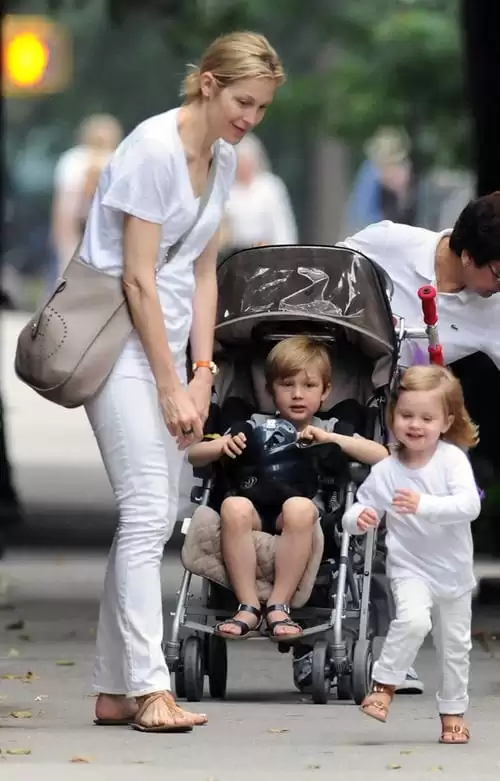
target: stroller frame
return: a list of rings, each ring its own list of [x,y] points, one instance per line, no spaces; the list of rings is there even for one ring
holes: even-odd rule
[[[314,703],[327,703],[334,681],[339,699],[353,700],[359,705],[370,689],[373,662],[379,653],[386,630],[372,588],[378,533],[376,529],[365,534],[362,543],[343,530],[340,536],[340,552],[336,569],[330,568],[331,585],[336,580],[335,591],[328,589],[332,604],[327,607],[304,607],[291,610],[291,618],[297,622],[320,618],[320,622],[303,630],[299,641],[313,640],[311,695]],[[190,605],[193,574],[185,568],[177,597],[170,639],[164,643],[165,658],[169,667],[174,671],[177,695],[197,702],[203,697],[204,679],[208,675],[211,697],[221,698],[225,697],[227,678],[227,654],[226,641],[216,634],[211,621],[219,622],[234,615],[234,609],[209,606],[212,585],[202,577],[201,605]],[[428,338],[431,362],[442,363],[442,352],[438,340],[434,289],[428,286],[418,291],[424,313],[425,329],[407,329],[403,318],[395,319],[390,312],[391,283],[377,265],[357,253],[342,250],[353,256],[357,263],[371,266],[371,281],[378,286],[377,293],[384,302],[391,321],[393,340],[396,353],[406,338]],[[344,512],[354,503],[358,487],[366,477],[369,469],[361,463],[350,462]],[[376,431],[371,432],[372,438],[384,441],[384,416],[386,393],[373,395],[369,407],[377,407]],[[208,505],[213,485],[213,476],[192,491],[192,502],[200,506]],[[224,261],[219,270],[239,257],[252,253],[273,252],[276,248],[260,248],[236,253]],[[284,642],[276,641],[280,651],[286,654],[293,646],[293,640]],[[216,336],[224,327],[224,318],[219,315]],[[325,249],[335,252],[335,248],[293,248],[286,250]],[[182,531],[186,534],[190,519],[185,519]],[[183,640],[180,635],[186,630],[191,633]],[[394,383],[397,373],[393,371],[390,385]]]

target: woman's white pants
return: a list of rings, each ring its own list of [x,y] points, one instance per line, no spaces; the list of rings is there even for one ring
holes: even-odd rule
[[[160,569],[164,546],[171,534],[176,520],[180,475],[183,457],[165,426],[159,404],[155,385],[150,381],[121,376],[113,372],[100,394],[87,405],[87,411],[119,509],[119,520],[109,557],[99,617],[97,636],[97,655],[94,673],[94,688],[97,692],[138,696],[170,688],[170,676],[162,651],[163,625]]]
[[[455,599],[436,599],[426,581],[416,578],[407,578],[391,581],[396,607],[396,618],[392,621],[380,656],[373,669],[373,680],[384,684],[398,686],[404,682],[406,675],[427,635],[431,630],[438,657],[438,682],[437,703],[440,714],[463,714],[468,708],[469,659],[471,647],[471,591]]]

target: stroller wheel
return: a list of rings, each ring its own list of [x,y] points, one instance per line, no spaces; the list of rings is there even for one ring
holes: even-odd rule
[[[352,666],[352,693],[354,701],[359,706],[370,691],[373,662],[373,654],[372,639],[361,638],[355,643]]]
[[[206,670],[208,675],[210,696],[215,699],[225,699],[227,680],[227,646],[224,639],[215,635],[212,635],[208,637],[207,650]]]
[[[313,647],[312,658],[312,670],[311,674],[312,680],[311,689],[312,699],[315,704],[326,704],[328,700],[330,692],[332,680],[332,672],[330,646],[326,640],[323,639],[316,641]]]
[[[182,663],[186,700],[193,702],[197,702],[201,700],[203,696],[204,682],[204,664],[203,641],[197,635],[190,635],[184,642],[182,650]]]

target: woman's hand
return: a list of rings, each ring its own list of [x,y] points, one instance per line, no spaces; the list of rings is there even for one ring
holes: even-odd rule
[[[332,434],[316,426],[308,425],[299,434],[299,440],[308,440],[312,442],[321,443],[332,442],[333,440]]]
[[[246,447],[246,436],[242,433],[236,434],[238,435],[224,437],[224,442],[221,453],[233,459],[241,455]]]
[[[417,512],[420,499],[420,494],[417,493],[409,489],[396,490],[392,501],[392,505],[399,514],[414,514]]]
[[[180,385],[173,390],[159,393],[159,399],[165,423],[169,432],[177,441],[178,448],[182,450],[203,437],[203,425],[198,411],[187,389]]]
[[[188,393],[200,417],[201,422],[203,427],[207,419],[212,395],[212,375],[207,372],[200,373],[198,369],[188,385]]]
[[[370,508],[364,508],[358,517],[357,524],[358,529],[362,532],[366,532],[378,525],[378,518],[376,513],[374,509]]]

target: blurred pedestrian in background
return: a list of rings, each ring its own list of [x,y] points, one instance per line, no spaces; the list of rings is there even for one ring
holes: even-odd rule
[[[283,181],[272,172],[268,157],[261,141],[253,134],[248,134],[237,147],[237,164],[236,179],[231,192],[222,226],[221,249],[224,257],[237,250],[260,244],[271,245],[294,244],[298,242],[296,222],[287,189]]]
[[[66,151],[60,158],[55,169],[51,232],[52,244],[55,254],[53,266],[49,273],[49,286],[66,266],[80,241],[91,202],[102,171],[121,140],[123,134],[120,124],[113,116],[105,114],[96,114],[90,116],[83,121],[77,131],[77,145]]]
[[[347,208],[347,233],[357,232],[368,225],[387,219],[396,222],[411,224],[412,220],[411,177],[411,166],[409,158],[409,141],[404,133],[394,128],[381,128],[365,145],[366,158],[356,175]]]

